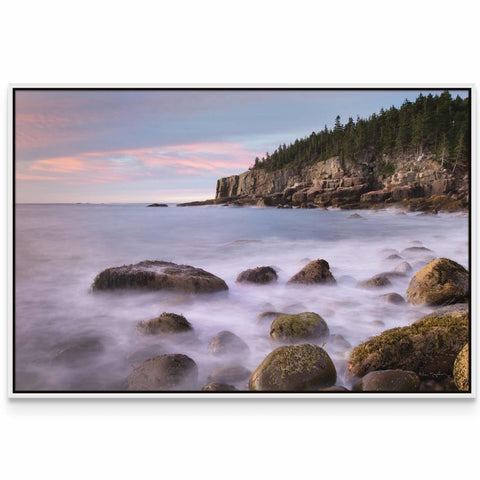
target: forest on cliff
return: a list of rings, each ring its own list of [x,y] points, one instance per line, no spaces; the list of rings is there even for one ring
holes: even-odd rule
[[[257,157],[251,169],[262,169],[273,171],[289,166],[302,166],[327,159],[333,156],[339,156],[355,159],[368,149],[373,150],[375,154],[408,155],[434,154],[436,159],[446,168],[452,171],[459,170],[463,171],[469,168],[470,156],[470,97],[463,99],[459,96],[453,97],[447,90],[438,95],[426,95],[420,94],[413,103],[406,99],[399,109],[393,106],[387,110],[381,109],[378,114],[374,113],[366,119],[357,117],[356,122],[350,117],[346,123],[342,124],[340,116],[336,117],[333,129],[325,128],[302,139],[298,139],[289,145],[281,145],[271,154],[267,153],[262,159]]]

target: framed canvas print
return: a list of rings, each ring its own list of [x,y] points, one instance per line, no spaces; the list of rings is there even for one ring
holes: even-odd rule
[[[14,397],[77,396],[178,396],[359,398],[364,396],[469,398],[475,395],[474,375],[475,333],[471,315],[472,125],[473,87],[468,85],[416,86],[310,86],[84,87],[12,86],[10,93],[11,240],[10,395]]]

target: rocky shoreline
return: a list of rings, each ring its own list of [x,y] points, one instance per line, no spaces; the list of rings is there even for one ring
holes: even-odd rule
[[[252,372],[242,364],[250,353],[249,344],[232,332],[224,329],[211,338],[205,350],[206,354],[226,362],[207,376],[208,384],[199,384],[198,367],[194,359],[183,352],[155,354],[154,345],[146,354],[148,358],[136,362],[124,385],[127,390],[159,392],[172,390],[210,392],[248,391],[253,392],[394,392],[469,392],[470,386],[468,345],[470,336],[469,311],[469,274],[461,265],[447,258],[435,258],[412,275],[411,267],[379,274],[358,284],[358,288],[378,289],[379,301],[406,302],[398,292],[384,293],[389,284],[382,280],[396,275],[410,278],[405,300],[412,305],[424,305],[438,308],[407,326],[390,329],[353,347],[339,334],[330,331],[327,321],[315,312],[284,313],[280,312],[259,312],[258,324],[270,323],[268,337],[272,350]],[[197,295],[229,290],[227,284],[213,274],[191,266],[157,261],[145,261],[134,265],[110,268],[97,275],[92,286],[93,292],[123,289],[172,290]],[[182,339],[177,345],[184,345],[188,354],[188,342],[196,342],[195,326],[179,313],[164,312],[158,318],[139,321],[136,334],[141,336]],[[308,263],[286,283],[294,288],[310,288],[320,285],[339,288],[326,259],[317,259]],[[274,287],[278,277],[277,270],[269,265],[238,273],[237,282],[250,284],[257,288]],[[348,356],[344,371],[338,371],[324,346],[330,343]],[[336,383],[339,377],[344,378],[344,385]]]

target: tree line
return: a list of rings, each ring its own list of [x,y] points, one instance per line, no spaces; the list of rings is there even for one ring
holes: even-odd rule
[[[267,153],[261,159],[257,157],[250,169],[263,169],[271,171],[294,165],[305,165],[324,160],[336,155],[356,160],[366,149],[372,149],[379,154],[411,154],[420,155],[425,153],[434,154],[436,159],[444,167],[454,172],[459,170],[465,171],[469,168],[470,156],[470,98],[453,97],[447,90],[439,95],[426,95],[420,94],[413,103],[406,99],[400,108],[392,107],[387,110],[381,109],[378,114],[374,113],[366,119],[357,117],[356,122],[350,117],[346,123],[342,124],[340,116],[336,117],[333,128],[329,128],[325,125],[324,129],[318,132],[312,132],[310,136],[296,140],[288,145],[282,144],[271,154]]]

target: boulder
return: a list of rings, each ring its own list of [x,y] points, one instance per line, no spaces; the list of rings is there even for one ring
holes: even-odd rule
[[[137,324],[137,331],[141,333],[157,335],[158,334],[171,334],[188,332],[193,330],[191,325],[184,316],[173,313],[168,313],[164,312],[159,317],[146,321],[142,321]]]
[[[404,261],[395,267],[394,272],[401,273],[399,274],[405,275],[409,274],[412,272],[412,268],[410,264],[408,262]]]
[[[374,371],[369,373],[360,380],[354,387],[353,391],[366,392],[416,392],[419,390],[420,380],[418,376],[415,372],[395,369],[397,370],[390,370]]]
[[[364,217],[356,213],[352,214],[347,217],[350,219],[363,219]]]
[[[120,289],[170,290],[191,293],[210,293],[228,290],[226,283],[218,277],[202,269],[186,265],[178,265],[174,263],[162,261],[143,261],[139,263],[109,268],[98,274],[94,280],[92,287],[93,291]]]
[[[470,383],[469,376],[470,378],[469,357],[469,346],[467,343],[462,349],[455,360],[454,365],[453,372],[453,376],[455,384],[459,391],[468,392],[470,389]]]
[[[391,283],[389,279],[385,276],[379,275],[377,275],[369,279],[359,282],[357,285],[362,288],[376,288],[385,287],[391,285]]]
[[[272,322],[270,330],[270,338],[274,340],[283,342],[296,343],[307,340],[326,338],[329,334],[329,330],[327,324],[318,314],[311,312],[306,312],[297,314],[288,314],[280,316]]]
[[[270,311],[266,312],[263,312],[258,315],[256,321],[256,323],[260,324],[268,322],[272,323],[271,322],[280,316],[285,315],[286,313]]]
[[[197,381],[198,371],[196,363],[188,356],[181,354],[164,354],[148,360],[144,362],[139,366],[135,368],[129,376],[127,381],[128,385],[128,390],[141,391],[185,390],[190,389],[194,389]]]
[[[330,271],[328,262],[322,259],[318,259],[310,262],[304,267],[288,281],[288,284],[334,284],[337,282]]]
[[[244,271],[239,274],[236,281],[239,283],[245,283],[266,284],[271,283],[277,281],[277,275],[276,270],[269,266],[263,266],[252,269],[249,269]]]
[[[405,300],[401,295],[392,292],[392,293],[385,294],[381,296],[384,300],[386,303],[397,304],[395,305],[405,304]]]
[[[239,391],[234,386],[217,382],[212,382],[200,388],[200,391],[213,392],[211,391],[218,392]]]
[[[69,342],[59,347],[53,359],[55,362],[67,364],[71,366],[81,365],[103,353],[105,348],[102,340],[95,337],[89,337]]]
[[[428,305],[435,306],[453,304],[468,301],[469,295],[469,275],[467,270],[459,264],[447,258],[440,258],[432,261],[417,272],[411,280],[407,290],[407,298],[409,302],[414,305]]]
[[[226,367],[223,367],[212,372],[208,377],[208,382],[220,383],[225,384],[233,384],[243,382],[247,380],[251,376],[251,371],[246,368],[242,366],[230,366]]]
[[[371,371],[397,369],[407,370],[416,372],[420,377],[430,377],[447,376],[452,374],[455,358],[468,340],[469,334],[469,325],[468,310],[460,309],[443,312],[434,312],[407,326],[387,330],[354,348],[351,352],[346,373],[350,377],[362,377]]]
[[[402,257],[397,254],[392,254],[387,257],[386,256],[386,260],[393,260],[402,259]]]
[[[412,246],[402,250],[401,255],[405,256],[406,255],[411,255],[409,256],[416,255],[430,252],[434,252],[432,250],[426,247],[422,246]]]
[[[334,385],[337,377],[335,367],[330,357],[321,347],[311,344],[296,344],[277,348],[268,355],[252,374],[249,381],[249,390],[262,391],[314,391],[320,388]]]
[[[208,349],[211,354],[216,355],[241,355],[248,354],[250,350],[247,344],[239,337],[233,333],[229,331],[222,331],[217,334],[210,340]]]

